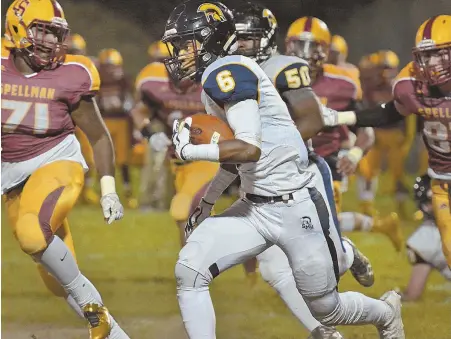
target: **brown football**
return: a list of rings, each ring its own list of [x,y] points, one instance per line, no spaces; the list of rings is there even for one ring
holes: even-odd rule
[[[192,116],[192,122],[190,130],[190,139],[191,143],[195,145],[217,143],[221,141],[234,139],[234,135],[232,131],[228,125],[222,120],[214,116],[201,113],[199,113]]]

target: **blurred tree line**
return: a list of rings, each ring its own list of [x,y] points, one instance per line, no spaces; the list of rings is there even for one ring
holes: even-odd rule
[[[349,59],[356,64],[362,55],[381,49],[391,49],[399,54],[402,64],[410,60],[416,30],[423,21],[433,15],[451,13],[450,0],[290,0],[260,0],[259,2],[271,9],[278,20],[280,27],[279,44],[282,49],[285,32],[291,22],[302,16],[310,15],[319,17],[327,23],[332,33],[344,35],[349,44]],[[81,34],[87,40],[89,54],[95,55],[103,48],[117,48],[123,55],[127,71],[134,75],[147,63],[147,48],[150,42],[160,38],[163,33],[165,23],[171,11],[182,0],[59,0],[65,11],[66,16],[73,32]],[[233,8],[246,0],[222,0],[229,7]],[[2,18],[5,12],[12,0],[2,0]]]

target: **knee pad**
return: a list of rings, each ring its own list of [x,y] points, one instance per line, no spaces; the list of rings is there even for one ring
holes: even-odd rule
[[[303,296],[313,316],[320,322],[325,325],[331,325],[333,324],[337,314],[339,314],[340,304],[338,292],[334,291],[319,297],[315,297]]]
[[[173,198],[171,202],[170,210],[170,214],[173,218],[174,220],[179,221],[186,221],[188,218],[192,200],[192,198],[190,195],[183,193],[177,193]]]
[[[191,289],[208,288],[209,283],[211,282],[211,277],[207,277],[202,275],[194,269],[190,268],[179,262],[177,262],[175,268],[175,274],[177,286],[178,289]]]
[[[61,285],[52,275],[48,273],[42,265],[38,264],[37,267],[42,280],[49,291],[54,295],[58,297],[62,297],[66,298],[67,294],[64,289]]]
[[[28,213],[23,215],[19,216],[16,226],[15,231],[15,235],[18,241],[21,248],[25,253],[30,255],[35,254],[42,251],[47,247],[49,242],[53,237],[53,233],[51,230],[50,225],[46,225],[47,227],[45,229],[41,227],[38,216],[32,213]]]

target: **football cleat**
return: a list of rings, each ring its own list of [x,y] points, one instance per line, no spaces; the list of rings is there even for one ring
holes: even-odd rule
[[[83,307],[83,313],[85,318],[88,322],[89,331],[90,339],[106,339],[109,335],[111,331],[111,325],[108,308],[95,304],[88,304]]]
[[[312,331],[310,335],[307,339],[344,339],[344,337],[333,327],[327,327],[322,325],[316,328]]]
[[[393,312],[393,316],[391,320],[383,326],[378,327],[379,335],[379,339],[405,339],[404,327],[403,325],[401,311],[402,304],[401,303],[401,296],[394,291],[388,291],[379,299],[387,303]]]
[[[351,273],[356,280],[360,284],[365,287],[371,287],[374,283],[374,274],[372,266],[369,260],[355,245],[350,239],[346,237],[342,237],[342,241],[343,240],[347,242],[352,246],[354,253],[354,259],[353,263],[350,268]]]
[[[400,222],[398,215],[394,212],[386,217],[382,218],[377,215],[374,216],[373,225],[372,231],[385,234],[390,240],[395,248],[397,252],[400,252],[403,247],[404,243],[404,239],[402,230]]]

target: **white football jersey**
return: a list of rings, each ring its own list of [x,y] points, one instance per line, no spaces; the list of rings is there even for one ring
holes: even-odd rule
[[[310,68],[308,62],[298,57],[282,55],[277,53],[272,56],[261,64],[260,66],[269,78],[280,94],[286,91],[306,87],[310,87],[311,83],[310,75]],[[313,147],[311,139],[309,139],[306,144],[310,151],[313,151]]]
[[[313,174],[304,171],[308,164],[307,150],[300,134],[291,118],[287,107],[268,77],[256,62],[244,56],[234,55],[221,58],[212,63],[204,72],[202,78],[203,93],[202,98],[207,113],[218,117],[227,122],[227,104],[253,99],[258,102],[261,127],[261,156],[259,162],[240,164],[238,168],[241,180],[242,190],[246,193],[268,196],[277,196],[292,192],[303,187],[313,179]],[[246,112],[242,111],[242,124],[253,123],[246,118]]]

